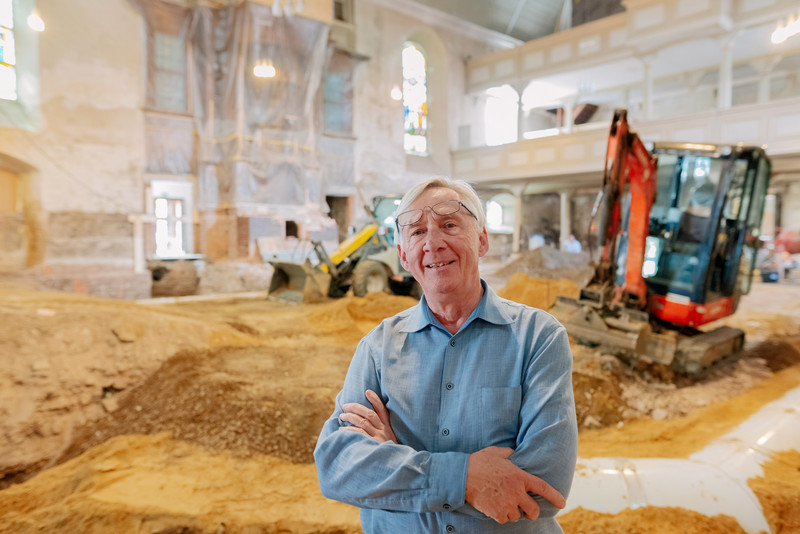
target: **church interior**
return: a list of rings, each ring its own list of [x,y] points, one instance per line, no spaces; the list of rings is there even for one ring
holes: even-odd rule
[[[555,517],[565,533],[800,533],[800,9],[794,0],[0,0],[0,532],[149,533],[362,533],[358,508],[323,497],[311,455],[360,339],[384,320],[418,303],[425,293],[397,257],[395,210],[409,188],[433,177],[467,182],[485,210],[488,249],[480,261],[481,279],[501,297],[548,311],[566,326],[573,354],[572,378],[579,435],[577,468],[566,508]],[[735,340],[695,357],[681,339],[735,331]]]

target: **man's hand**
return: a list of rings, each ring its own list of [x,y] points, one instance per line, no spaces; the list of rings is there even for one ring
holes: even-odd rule
[[[515,466],[508,458],[513,451],[509,448],[488,447],[470,455],[469,459],[465,495],[466,500],[478,510],[502,524],[519,520],[523,513],[527,519],[534,520],[539,516],[539,505],[529,493],[539,494],[561,510],[566,503],[562,495],[543,480]]]
[[[358,432],[371,437],[379,442],[384,442],[389,441],[398,443],[390,424],[388,411],[377,394],[371,390],[367,390],[365,394],[367,399],[371,404],[374,410],[372,410],[358,403],[347,403],[342,406],[345,412],[338,417],[342,421],[348,422],[355,426],[343,426],[338,429],[343,430]]]

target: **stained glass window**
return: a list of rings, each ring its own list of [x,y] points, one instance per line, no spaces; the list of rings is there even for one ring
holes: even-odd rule
[[[17,100],[16,65],[16,55],[14,34],[13,27],[13,13],[12,0],[0,0],[0,98],[8,100]]]
[[[404,148],[407,154],[422,155],[427,155],[428,151],[427,136],[428,109],[427,102],[427,68],[425,55],[419,46],[413,43],[406,43],[402,52],[403,88],[404,122]]]

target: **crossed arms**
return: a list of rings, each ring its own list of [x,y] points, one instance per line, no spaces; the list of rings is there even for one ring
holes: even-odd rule
[[[577,438],[571,379],[571,353],[564,328],[551,323],[537,336],[536,354],[527,360],[521,376],[494,385],[519,387],[489,387],[484,400],[471,385],[458,406],[451,406],[434,421],[418,422],[425,415],[415,399],[428,396],[442,385],[428,373],[416,379],[403,368],[387,382],[382,376],[397,360],[388,363],[383,348],[377,351],[363,340],[359,346],[332,415],[324,425],[314,454],[322,491],[326,496],[364,508],[417,512],[450,511],[483,518],[487,516],[500,523],[553,516],[564,505],[574,472]],[[469,439],[455,446],[441,445],[451,438],[442,438],[442,429],[454,425],[470,425],[470,432],[459,427],[460,435],[474,433],[480,436],[482,445],[473,447]],[[476,413],[478,401],[486,402],[504,412]],[[496,421],[503,418],[513,426],[512,433],[497,432]],[[405,339],[403,361],[415,358],[415,347]],[[504,395],[513,388],[516,401]],[[464,376],[480,375],[470,368]],[[408,365],[416,373],[419,362]],[[427,345],[416,352],[431,351]],[[462,379],[456,388],[466,386]]]
[[[465,494],[465,499],[479,511],[501,524],[516,521],[522,517],[533,520],[539,516],[540,508],[537,502],[529,493],[540,495],[559,509],[564,508],[566,501],[560,493],[540,478],[526,472],[512,463],[508,458],[513,452],[512,448],[491,446],[470,454],[468,463]],[[339,427],[339,431],[351,431],[365,435],[379,442],[398,442],[392,429],[388,411],[377,394],[371,390],[367,390],[365,396],[374,409],[370,409],[359,403],[347,403],[342,406],[343,412],[339,419],[352,425]]]

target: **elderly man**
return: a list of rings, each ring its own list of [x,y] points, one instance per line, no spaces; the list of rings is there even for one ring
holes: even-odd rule
[[[571,486],[576,461],[577,429],[571,378],[572,357],[565,328],[545,312],[499,298],[479,276],[479,258],[489,250],[483,210],[475,192],[467,183],[435,179],[416,186],[405,195],[396,214],[398,249],[403,266],[412,273],[425,292],[419,304],[385,320],[360,341],[330,419],[323,426],[314,455],[323,495],[360,507],[362,527],[367,534],[457,532],[466,533],[562,533],[554,518]]]

